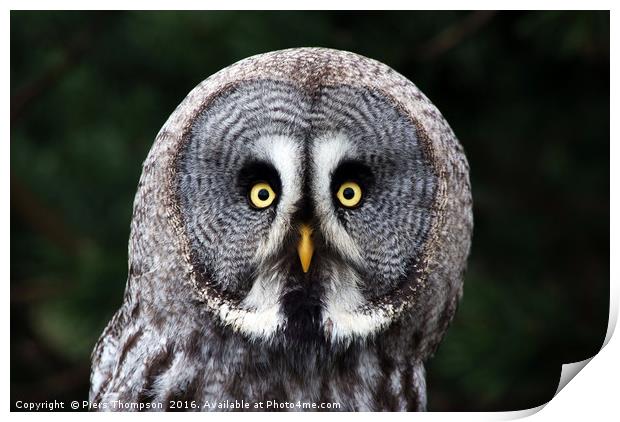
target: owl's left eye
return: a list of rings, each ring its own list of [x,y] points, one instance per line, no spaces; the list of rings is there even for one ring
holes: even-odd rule
[[[258,182],[253,185],[250,190],[249,195],[249,200],[252,206],[258,209],[263,209],[268,207],[275,201],[276,195],[269,183],[263,182]]]
[[[358,206],[362,198],[362,189],[359,184],[353,181],[348,181],[341,184],[336,193],[336,197],[341,205],[348,208],[352,208]]]

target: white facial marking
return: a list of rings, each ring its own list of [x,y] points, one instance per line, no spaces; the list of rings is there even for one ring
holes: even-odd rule
[[[271,338],[284,323],[284,317],[280,311],[279,301],[284,283],[284,277],[277,265],[272,268],[267,266],[267,259],[277,254],[286,234],[290,229],[292,215],[296,210],[296,204],[301,197],[302,176],[300,167],[302,152],[299,142],[285,136],[271,136],[259,138],[254,145],[257,159],[263,160],[273,165],[279,175],[282,187],[277,204],[277,214],[269,229],[269,236],[258,244],[253,260],[261,270],[255,277],[250,290],[239,306],[232,306],[224,301],[213,304],[221,321],[235,330],[252,338]]]
[[[227,303],[220,303],[217,307],[220,319],[236,331],[240,332],[252,338],[269,338],[274,335],[278,328],[283,326],[284,322],[284,318],[280,311],[280,306],[278,302],[281,294],[283,283],[279,273],[273,272],[269,275],[264,277],[260,275],[256,278],[250,291],[239,307],[232,307]]]
[[[301,197],[302,183],[302,176],[300,167],[302,152],[300,144],[291,138],[283,136],[262,137],[256,141],[255,146],[257,157],[271,163],[275,167],[279,174],[282,186],[277,205],[278,211],[270,229],[269,236],[258,247],[254,260],[258,263],[275,254],[281,245],[284,237],[290,229],[292,215],[295,211],[296,204]]]
[[[353,270],[346,267],[333,265],[329,284],[325,286],[325,308],[322,317],[324,327],[331,320],[331,339],[332,343],[342,342],[346,344],[356,336],[365,337],[374,333],[385,327],[390,321],[389,315],[381,309],[376,309],[361,311],[366,302],[359,288],[359,279]]]
[[[358,246],[346,231],[336,216],[332,198],[331,183],[333,173],[341,162],[345,159],[350,159],[356,156],[355,146],[344,134],[332,133],[315,140],[312,146],[312,161],[314,178],[312,188],[312,194],[316,207],[316,212],[325,240],[347,257],[358,264],[362,262],[362,258]]]
[[[312,193],[316,206],[316,212],[325,240],[346,258],[359,265],[364,265],[359,245],[350,236],[337,217],[331,188],[333,174],[342,161],[357,158],[356,146],[342,133],[330,133],[315,140],[312,149],[313,180]],[[331,341],[348,343],[356,336],[364,337],[375,333],[386,326],[391,320],[389,313],[382,309],[370,309],[359,288],[360,281],[355,271],[347,266],[332,264],[330,280],[326,280],[324,303],[325,307],[322,317],[324,326],[331,326]]]

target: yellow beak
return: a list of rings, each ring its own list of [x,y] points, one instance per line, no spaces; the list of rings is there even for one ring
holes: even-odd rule
[[[312,238],[312,229],[307,224],[302,224],[299,230],[300,232],[301,238],[298,244],[297,249],[300,260],[302,267],[304,273],[308,272],[310,265],[314,249]]]

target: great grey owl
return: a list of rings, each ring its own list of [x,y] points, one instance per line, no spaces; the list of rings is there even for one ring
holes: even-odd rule
[[[473,225],[469,168],[462,148],[442,115],[414,84],[384,64],[352,53],[320,48],[298,48],[254,56],[227,67],[200,83],[173,112],[158,134],[143,167],[134,206],[129,247],[129,274],[122,306],[105,329],[93,352],[90,397],[95,408],[111,410],[157,409],[184,410],[424,410],[426,406],[425,360],[434,352],[454,314],[460,296]]]

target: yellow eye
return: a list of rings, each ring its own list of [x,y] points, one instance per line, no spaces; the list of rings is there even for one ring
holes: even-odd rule
[[[272,204],[276,197],[275,193],[269,184],[265,182],[258,182],[252,186],[249,194],[249,198],[251,203],[255,208],[262,209],[269,207]]]
[[[362,190],[360,186],[355,182],[351,181],[347,181],[340,186],[336,194],[337,198],[341,205],[350,208],[357,206],[360,202],[362,198]]]

